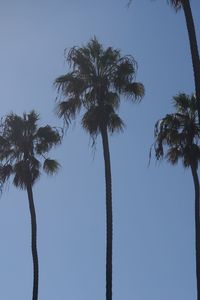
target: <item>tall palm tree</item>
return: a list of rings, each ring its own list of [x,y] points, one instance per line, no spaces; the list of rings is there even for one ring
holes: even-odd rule
[[[189,96],[185,94],[180,94],[173,98],[176,111],[175,113],[166,115],[165,117],[157,122],[155,126],[155,149],[156,157],[158,160],[164,157],[174,166],[179,160],[181,160],[185,168],[190,168],[192,173],[194,183],[195,195],[195,237],[196,259],[196,268],[197,290],[197,299],[200,300],[200,210],[200,191],[198,173],[198,165],[200,158],[200,147],[199,143],[200,133],[200,128],[198,123],[197,104],[197,100],[195,95]]]
[[[66,74],[57,78],[55,82],[58,92],[64,99],[61,98],[57,105],[58,117],[63,117],[67,125],[74,119],[82,108],[84,112],[81,123],[83,128],[90,134],[94,141],[99,134],[102,139],[105,170],[106,196],[106,300],[112,300],[112,259],[113,237],[112,189],[111,168],[108,134],[122,130],[124,123],[117,113],[117,109],[120,103],[120,96],[124,96],[133,101],[139,101],[144,94],[144,88],[142,84],[134,81],[136,75],[137,65],[132,56],[121,56],[120,51],[108,46],[105,50],[95,37],[90,40],[86,46],[80,47],[73,47],[65,57],[72,70]]]
[[[33,263],[33,285],[32,300],[38,300],[38,287],[39,269],[37,247],[37,229],[36,216],[34,204],[32,187],[40,176],[42,166],[45,172],[50,175],[57,171],[59,166],[58,162],[49,158],[46,158],[46,155],[53,146],[57,145],[60,141],[60,136],[57,130],[52,128],[48,125],[43,127],[38,127],[37,123],[40,117],[33,111],[28,114],[25,114],[21,117],[12,113],[6,116],[3,120],[0,126],[0,182],[2,186],[11,177],[13,177],[13,182],[14,186],[27,191],[31,221],[31,236],[32,244],[31,242]],[[40,162],[39,157],[42,157],[43,163]]]

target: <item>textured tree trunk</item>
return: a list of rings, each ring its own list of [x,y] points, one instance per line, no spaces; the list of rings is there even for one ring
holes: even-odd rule
[[[195,241],[196,259],[196,270],[197,288],[197,300],[200,300],[200,209],[200,191],[198,175],[196,166],[195,165],[191,165],[191,169],[194,183],[195,193]]]
[[[33,287],[32,300],[38,300],[38,289],[39,269],[38,261],[37,246],[37,229],[36,216],[33,198],[32,186],[29,183],[27,186],[27,191],[29,203],[29,207],[31,219],[31,246],[32,250],[33,266]]]
[[[189,39],[190,44],[190,48],[192,60],[193,69],[195,85],[196,96],[198,103],[198,111],[199,125],[200,123],[200,59],[198,50],[198,46],[196,36],[194,23],[191,9],[190,2],[189,0],[182,0],[182,6],[184,11],[186,22]]]
[[[107,128],[106,126],[102,126],[101,135],[102,136],[103,150],[105,166],[105,172],[106,194],[106,300],[112,300],[112,257],[113,237],[113,225],[112,204],[112,190],[111,171],[110,154],[109,150],[109,146]]]

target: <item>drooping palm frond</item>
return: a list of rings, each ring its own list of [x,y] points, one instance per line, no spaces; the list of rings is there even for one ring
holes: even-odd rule
[[[129,55],[130,56],[125,56],[119,59],[114,67],[115,67],[114,70],[113,75],[111,71],[111,76],[115,75],[114,76],[114,81],[115,87],[121,89],[133,80],[136,74],[137,70],[137,64],[133,57]]]
[[[92,106],[86,111],[82,119],[82,125],[85,130],[94,138],[100,133],[100,129],[102,122],[103,122],[101,109],[97,106]]]
[[[29,114],[25,114],[21,117],[12,113],[6,116],[2,121],[0,127],[0,182],[2,186],[12,175],[13,177],[13,182],[15,186],[23,189],[27,188],[28,183],[29,184],[33,185],[39,177],[40,175],[41,164],[39,158],[40,157],[44,158],[44,155],[49,152],[52,147],[60,143],[61,138],[57,129],[54,129],[48,125],[43,127],[38,128],[39,115],[35,111],[31,111]]]
[[[177,144],[176,146],[173,146],[169,148],[166,154],[166,158],[168,162],[169,162],[173,165],[177,164],[179,160],[182,156],[181,146],[180,148]]]
[[[111,105],[107,105],[102,108],[98,106],[92,106],[84,115],[82,119],[82,125],[85,130],[94,138],[100,133],[104,123],[107,124],[107,128],[110,133],[119,132],[123,130],[124,124],[122,120],[115,112],[112,106]]]
[[[45,172],[49,175],[53,175],[53,174],[57,173],[60,167],[60,164],[55,160],[47,158],[47,160],[46,158],[43,164],[43,168]]]
[[[0,168],[0,182],[5,183],[11,175],[13,173],[13,169],[11,164],[4,164],[6,165],[1,165]]]
[[[38,178],[39,180],[40,172],[40,163],[36,159],[32,158],[32,161],[21,160],[15,163],[14,167],[13,168],[13,173],[14,177],[13,180],[13,184],[17,187],[21,188],[22,189],[26,189],[29,182],[32,186],[36,181]]]
[[[138,82],[132,82],[134,83],[127,84],[124,89],[123,92],[125,96],[126,94],[126,97],[134,102],[140,102],[145,93],[144,85]]]
[[[109,119],[107,126],[108,126],[108,130],[110,133],[119,132],[123,131],[123,129],[125,126],[125,125],[123,121],[119,116],[119,115],[114,112],[110,114]]]
[[[183,162],[184,167],[189,167],[193,164],[197,170],[198,166],[198,164],[200,160],[200,149],[199,145],[192,143],[194,144],[188,145],[184,148],[183,157],[182,164]]]
[[[77,73],[78,72],[72,72],[65,75],[59,77],[55,80],[54,84],[58,91],[59,92],[64,95],[68,96],[71,95],[75,96],[79,95],[84,91],[85,85],[84,78],[79,77]]]
[[[59,103],[56,108],[58,117],[63,117],[67,125],[72,121],[70,120],[74,120],[76,116],[79,112],[81,108],[81,102],[79,98],[80,97],[74,97],[72,98],[68,98],[68,100],[66,101],[59,102]]]

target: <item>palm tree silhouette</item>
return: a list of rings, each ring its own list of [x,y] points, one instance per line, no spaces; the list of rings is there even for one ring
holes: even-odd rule
[[[197,171],[200,158],[200,148],[199,144],[200,130],[198,122],[197,105],[197,100],[195,95],[189,96],[185,94],[179,94],[173,98],[175,109],[176,107],[176,112],[172,114],[168,114],[162,119],[157,122],[155,126],[155,149],[156,157],[158,160],[164,157],[174,166],[179,160],[181,160],[185,168],[190,168],[192,173],[195,191],[195,237],[196,259],[197,296],[197,299],[200,300],[200,216],[199,212],[200,206],[200,196],[198,172]]]
[[[13,184],[18,188],[26,190],[28,195],[30,215],[31,217],[31,241],[33,264],[33,287],[32,300],[38,300],[38,289],[39,269],[37,247],[37,226],[35,209],[34,204],[32,187],[36,181],[40,176],[41,168],[48,174],[54,174],[58,169],[59,165],[57,161],[45,157],[45,156],[53,146],[57,145],[60,141],[60,136],[57,130],[52,128],[48,125],[43,127],[38,127],[37,123],[39,119],[39,116],[33,111],[28,114],[25,114],[21,117],[12,113],[6,116],[1,123],[0,128],[0,182],[2,186],[11,177],[13,177]],[[43,158],[43,163],[40,162],[39,157]]]
[[[112,259],[113,237],[112,189],[110,156],[108,134],[122,130],[124,124],[122,120],[119,116],[116,111],[120,103],[120,96],[122,95],[133,101],[139,101],[144,94],[144,88],[142,84],[134,81],[136,75],[137,65],[132,56],[121,56],[120,51],[108,46],[105,50],[95,37],[85,46],[81,47],[73,47],[66,56],[66,59],[72,69],[71,72],[59,77],[54,81],[59,94],[64,97],[65,101],[59,101],[57,105],[57,111],[59,118],[63,117],[67,125],[74,119],[81,109],[85,110],[81,121],[82,126],[90,135],[95,140],[98,135],[101,135],[103,147],[105,170],[106,196],[106,300],[112,300]]]

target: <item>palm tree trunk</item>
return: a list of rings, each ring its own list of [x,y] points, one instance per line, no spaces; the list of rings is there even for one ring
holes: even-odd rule
[[[29,183],[27,186],[27,191],[29,203],[29,207],[31,219],[31,246],[32,250],[33,266],[33,285],[32,300],[38,300],[38,289],[39,269],[38,261],[37,246],[37,229],[36,216],[33,198],[32,186]]]
[[[112,300],[112,258],[113,238],[113,223],[112,202],[112,190],[111,171],[110,154],[109,150],[109,146],[107,129],[106,125],[103,125],[101,131],[102,141],[103,145],[103,149],[105,168],[105,172],[106,194],[106,300]]]
[[[194,183],[195,193],[195,240],[196,258],[196,270],[197,288],[197,300],[200,300],[200,193],[199,180],[197,171],[197,167],[193,164],[192,166],[191,164],[191,169]]]
[[[191,55],[192,59],[193,70],[194,76],[195,86],[196,96],[198,103],[198,111],[199,125],[200,123],[200,59],[198,50],[198,46],[196,36],[194,22],[193,18],[190,4],[190,0],[182,0],[182,6],[183,8],[186,21],[187,29],[189,38]]]

